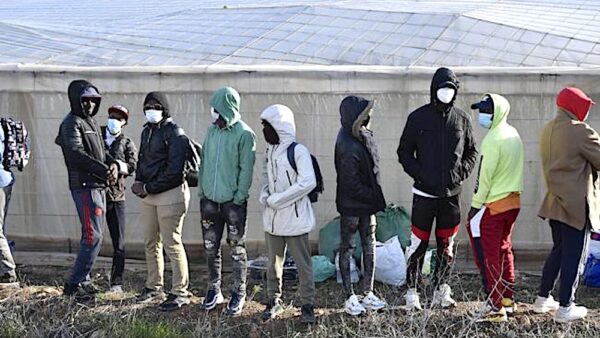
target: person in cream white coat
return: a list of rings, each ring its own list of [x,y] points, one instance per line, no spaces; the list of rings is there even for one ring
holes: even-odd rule
[[[315,227],[315,215],[308,195],[317,185],[315,174],[310,153],[304,145],[294,143],[296,131],[293,112],[285,105],[272,105],[264,110],[261,115],[264,136],[267,143],[266,158],[263,164],[263,183],[260,196],[260,203],[264,206],[263,221],[269,258],[269,263],[267,275],[268,303],[262,317],[266,321],[274,318],[281,314],[284,309],[281,302],[283,266],[286,254],[286,248],[290,250],[298,269],[300,283],[299,287],[301,300],[301,322],[306,323],[315,323],[314,302],[315,290],[308,233]],[[288,149],[291,145],[294,149],[295,170],[288,159]]]

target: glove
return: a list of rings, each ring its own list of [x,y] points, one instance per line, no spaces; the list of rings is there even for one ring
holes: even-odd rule
[[[145,189],[144,183],[142,182],[137,181],[132,185],[131,189],[133,193],[137,196],[141,198],[145,198],[148,194]]]

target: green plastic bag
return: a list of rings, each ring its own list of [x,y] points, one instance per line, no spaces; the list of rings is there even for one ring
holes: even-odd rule
[[[323,282],[328,279],[334,276],[336,272],[336,268],[334,264],[330,261],[328,257],[324,256],[311,256],[312,263],[313,275],[315,282]]]
[[[339,249],[341,243],[340,232],[340,217],[338,216],[325,225],[319,232],[319,254],[327,257],[333,263],[335,259],[335,256]],[[353,255],[358,262],[360,260],[362,253],[362,249],[359,232],[357,231],[354,235],[352,241],[355,247]]]
[[[402,207],[391,204],[386,207],[387,208],[383,211],[376,214],[377,219],[376,240],[380,242],[384,243],[389,239],[395,236],[397,236],[404,251],[410,244],[411,232],[411,218],[408,212]]]

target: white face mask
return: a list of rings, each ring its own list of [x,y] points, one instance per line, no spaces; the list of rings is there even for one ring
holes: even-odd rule
[[[440,102],[447,104],[451,102],[454,97],[455,93],[455,89],[446,87],[442,88],[437,89],[437,97]]]
[[[145,115],[149,123],[156,123],[160,122],[163,118],[163,111],[161,110],[146,110],[145,113]]]
[[[220,115],[215,111],[213,107],[212,106],[210,111],[212,118],[213,122],[214,122],[218,119]]]
[[[115,119],[108,119],[107,126],[108,131],[114,136],[115,136],[121,133],[123,125],[126,122]]]

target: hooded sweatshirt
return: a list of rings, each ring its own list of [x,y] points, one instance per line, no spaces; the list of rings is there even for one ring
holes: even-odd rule
[[[105,149],[100,127],[94,117],[99,110],[101,99],[98,89],[86,80],[75,80],[68,86],[68,94],[71,110],[61,124],[55,143],[61,147],[68,172],[69,186],[71,190],[79,189],[102,188],[106,186],[108,163],[114,162]],[[93,111],[89,114],[82,109],[82,101],[83,95],[93,95],[92,100],[96,103]]]
[[[310,153],[304,145],[300,144],[296,145],[294,154],[297,170],[293,169],[287,156],[287,150],[296,138],[296,131],[293,112],[285,105],[274,105],[265,109],[261,115],[261,119],[265,120],[271,124],[279,136],[279,144],[274,145],[268,144],[266,152],[266,156],[263,166],[263,183],[259,200],[265,208],[263,214],[264,231],[277,236],[296,236],[308,233],[314,228],[316,222],[313,209],[308,195],[317,185],[315,174]]]
[[[472,207],[480,208],[484,205],[504,199],[512,193],[520,193],[523,189],[524,151],[522,142],[518,131],[506,121],[510,111],[510,104],[504,97],[496,94],[485,94],[484,98],[489,95],[493,103],[494,111],[492,124],[481,145],[481,156],[478,180],[472,202]]]
[[[368,216],[384,209],[386,205],[385,199],[377,177],[379,173],[378,157],[376,153],[373,139],[367,141],[362,132],[372,113],[373,102],[357,96],[349,96],[344,99],[340,106],[341,127],[337,137],[335,148],[335,166],[337,175],[336,204],[338,212],[345,216]]]
[[[199,174],[201,183],[198,190],[199,197],[208,199],[214,202],[221,203],[232,201],[238,205],[244,204],[249,196],[249,190],[252,184],[253,168],[255,161],[255,135],[251,128],[241,120],[239,109],[240,103],[240,97],[235,89],[228,87],[222,87],[214,93],[211,99],[211,105],[220,115],[226,124],[223,129],[213,123],[209,128],[203,144],[202,159]]]

